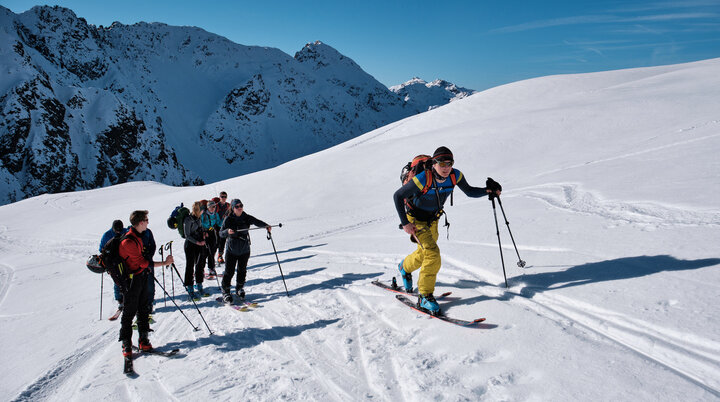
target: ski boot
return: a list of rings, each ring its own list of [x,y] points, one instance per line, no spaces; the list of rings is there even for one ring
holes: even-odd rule
[[[233,299],[230,293],[224,293],[223,298],[223,302],[227,304],[231,304],[233,301]]]
[[[218,264],[223,264],[225,262],[223,258],[222,254],[219,253],[217,259]]]
[[[196,295],[199,297],[206,297],[210,295],[204,291],[203,286],[201,283],[199,283],[195,285],[196,291]]]
[[[403,264],[404,260],[399,263],[398,268],[401,276],[403,280],[404,289],[407,293],[411,293],[413,289],[412,280],[412,276],[410,273],[406,273],[403,267]]]
[[[241,300],[245,300],[245,292],[243,287],[236,287],[236,289],[235,293],[238,297]]]
[[[433,315],[440,315],[440,309],[439,305],[434,297],[432,293],[423,295],[422,293],[418,298],[418,302],[417,304],[418,308],[422,309]]]
[[[196,293],[194,290],[192,285],[188,286],[186,286],[186,289],[188,293],[190,301],[191,300],[196,300],[194,301],[200,300],[200,298]]]
[[[131,340],[123,340],[122,343],[122,350],[123,356],[127,358],[131,358],[132,356],[132,344]]]
[[[152,350],[153,348],[148,338],[148,333],[146,332],[141,332],[139,335],[139,349],[144,352],[148,352]]]

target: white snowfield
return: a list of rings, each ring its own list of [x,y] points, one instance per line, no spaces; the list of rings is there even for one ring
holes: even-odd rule
[[[720,399],[720,246],[720,58],[688,64],[589,74],[545,77],[498,87],[381,128],[333,148],[266,170],[202,187],[175,188],[147,181],[76,193],[45,195],[0,207],[0,399],[32,401],[165,400],[212,400],[423,401],[427,400],[552,401],[711,401]],[[175,299],[199,331],[195,330],[157,288],[152,343],[161,350],[181,349],[176,359],[143,355],[135,360],[136,379],[123,376],[118,323],[106,320],[115,309],[110,280],[105,276],[102,316],[100,320],[100,277],[83,267],[87,257],[96,252],[100,237],[118,217],[127,224],[131,210],[147,208],[157,243],[172,241],[179,271],[185,272],[181,238],[164,223],[173,206],[215,196],[221,189],[242,200],[247,212],[265,221],[284,224],[272,232],[290,295],[286,296],[272,247],[262,231],[251,231],[253,242],[246,291],[261,306],[244,313],[217,304],[217,283],[205,282],[214,295],[197,303],[213,334],[209,333],[175,277]],[[389,281],[413,246],[401,230],[392,202],[402,165],[416,154],[429,153],[442,144],[454,151],[456,164],[471,185],[482,186],[489,175],[503,185],[503,206],[526,268],[520,270],[501,210],[497,210],[509,288],[505,287],[492,207],[486,198],[472,200],[457,190],[453,207],[447,205],[450,238],[441,227],[439,244],[444,259],[435,294],[453,291],[441,306],[450,316],[467,319],[488,318],[481,328],[463,328],[422,315],[396,301],[393,294],[370,284],[373,279]],[[172,270],[157,268],[156,277],[172,292]]]

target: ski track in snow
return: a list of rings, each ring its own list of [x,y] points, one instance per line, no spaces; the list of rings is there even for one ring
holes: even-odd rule
[[[538,177],[546,175],[595,164],[624,159],[631,158],[636,156],[663,150],[706,140],[720,136],[720,134],[713,134],[706,136],[690,139],[680,141],[651,148],[605,158],[595,160],[580,164],[573,165],[540,173],[534,176]],[[680,134],[681,133],[694,130],[698,127],[691,127],[686,129],[679,129]],[[719,120],[714,120],[701,125],[704,126],[708,126],[712,124],[717,124]]]
[[[598,307],[567,296],[533,293],[529,297],[524,295],[522,289],[516,291],[512,288],[506,291],[515,296],[508,301],[514,303],[519,303],[566,327],[565,320],[580,325],[640,355],[665,367],[707,390],[720,398],[720,380],[717,375],[720,370],[720,343],[689,333],[682,332],[671,328],[656,325],[609,310]],[[453,269],[462,271],[458,278],[474,277],[481,280],[491,280],[497,283],[497,279],[478,276],[479,269],[471,264],[449,257],[444,257],[445,275]],[[503,290],[483,288],[483,291],[501,298]]]
[[[14,270],[10,266],[0,263],[0,304],[1,306],[6,297],[12,281],[14,273]]]
[[[600,216],[612,221],[622,221],[646,227],[655,226],[679,226],[683,225],[696,226],[720,226],[720,213],[714,212],[702,212],[645,202],[628,202],[613,200],[604,200],[589,191],[582,191],[577,184],[563,183],[556,183],[543,186],[524,189],[523,196],[540,200],[556,208],[577,213]]]
[[[483,287],[482,291],[492,297],[503,297],[505,291],[513,296],[508,302],[519,304],[564,327],[576,325],[586,328],[608,340],[668,369],[720,398],[720,380],[717,375],[720,370],[720,343],[697,335],[654,324],[613,311],[595,306],[570,297],[555,294],[541,293],[524,294],[523,289],[505,289]],[[472,278],[501,286],[502,278],[487,274],[476,266],[448,256],[443,256],[443,274],[457,279]],[[322,250],[313,250],[317,254],[331,255],[332,264],[346,264],[354,261],[364,265],[380,267],[393,267],[398,256],[378,254],[338,252]],[[388,322],[380,316],[381,321]]]
[[[247,384],[243,396],[248,398],[325,399],[349,401],[360,399],[403,400],[412,395],[432,395],[432,385],[457,384],[462,395],[472,394],[479,398],[508,398],[507,387],[524,380],[525,372],[505,372],[489,378],[483,386],[470,389],[465,379],[445,370],[438,370],[442,375],[427,382],[418,381],[425,370],[447,364],[448,357],[409,348],[413,355],[403,359],[385,355],[385,350],[403,350],[403,346],[421,343],[415,336],[388,316],[394,307],[377,309],[363,297],[350,297],[345,292],[327,292],[319,297],[309,298],[294,294],[281,314],[270,308],[263,308],[262,314],[242,313],[225,308],[212,308],[210,314],[241,319],[243,328],[264,328],[260,340],[251,341],[252,348],[244,349],[242,364],[249,360],[266,362],[258,368],[281,367],[272,384]],[[720,344],[695,335],[665,328],[563,296],[544,294],[523,295],[523,289],[511,289],[509,302],[521,305],[564,327],[576,324],[669,369],[719,397],[720,387],[715,374],[720,368]],[[92,380],[99,371],[115,375],[121,361],[113,328],[97,337],[65,358],[20,393],[16,400],[22,401],[51,399],[59,393],[81,397],[86,389],[95,386]],[[128,400],[172,400],[194,392],[199,385],[196,381],[174,389],[165,387],[159,366],[161,359],[148,356],[135,365],[140,377],[122,384],[123,399]],[[325,256],[328,267],[355,264],[382,268],[392,273],[400,254],[350,252],[313,249],[311,254]],[[451,278],[472,278],[500,285],[501,279],[473,265],[449,256],[443,256],[443,274]],[[56,257],[76,260],[85,255],[90,242],[66,238],[65,243],[45,240],[43,248]],[[308,320],[349,328],[349,334],[330,341],[314,334],[315,327]],[[251,278],[261,278],[266,271],[275,267],[271,254],[264,257],[253,257]],[[158,334],[185,324],[178,312],[162,315]],[[206,336],[202,323],[189,304],[180,304],[193,323],[203,329],[203,333],[190,333],[201,344],[212,338]],[[231,378],[221,377],[212,393],[221,399],[228,396],[227,392],[238,385]],[[340,286],[360,296],[378,294],[368,289],[372,285],[349,283]],[[308,237],[315,238],[348,231],[373,223],[369,221]],[[460,362],[468,368],[502,356],[480,356]],[[482,293],[502,298],[504,289],[482,287]],[[291,365],[290,372],[307,374],[287,379],[280,376],[285,365]],[[362,326],[365,321],[382,322],[384,329]],[[0,275],[11,278],[12,270],[0,263]],[[7,291],[8,281],[0,284],[0,301]],[[304,382],[313,386],[296,387],[292,384]],[[93,352],[92,345],[109,345]],[[210,324],[208,309],[200,307]],[[308,255],[302,248],[291,254]],[[307,389],[316,390],[312,395],[304,394]],[[358,301],[364,304],[362,308],[355,305]]]
[[[59,361],[45,374],[29,385],[16,397],[13,401],[28,401],[49,400],[62,394],[61,388],[79,384],[84,379],[91,382],[97,373],[90,369],[105,359],[103,355],[109,346],[97,348],[98,345],[114,345],[111,341],[117,331],[108,329],[104,333],[91,337],[84,342],[82,346],[71,352],[64,358]]]

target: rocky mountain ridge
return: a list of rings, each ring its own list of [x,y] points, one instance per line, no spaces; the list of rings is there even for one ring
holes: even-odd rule
[[[292,57],[277,49],[237,44],[196,27],[175,27],[160,23],[114,24],[108,27],[90,25],[67,8],[39,6],[18,15],[0,5],[0,62],[5,73],[0,78],[0,205],[39,194],[80,190],[137,180],[151,180],[173,185],[201,184],[267,168],[334,145],[381,126],[428,109],[420,103],[409,102],[374,79],[349,58],[322,42],[309,43]]]

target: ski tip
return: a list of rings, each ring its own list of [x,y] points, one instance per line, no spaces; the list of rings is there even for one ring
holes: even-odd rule
[[[487,319],[485,318],[478,318],[468,323],[467,325],[472,325],[484,322]]]

